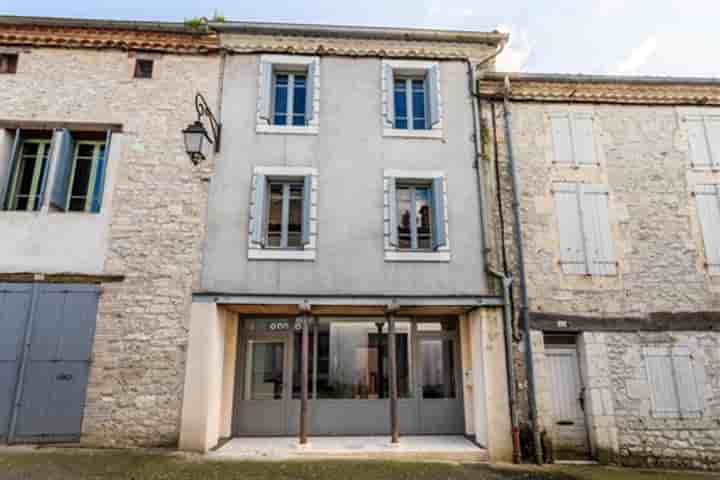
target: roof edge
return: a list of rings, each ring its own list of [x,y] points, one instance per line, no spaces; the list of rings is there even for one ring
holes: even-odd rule
[[[720,78],[714,77],[680,77],[610,75],[574,74],[539,73],[504,72],[486,72],[477,80],[498,81],[503,81],[506,76],[512,81],[519,81],[557,83],[600,84],[626,84],[649,85],[701,85],[720,86]]]
[[[319,37],[333,37],[413,41],[432,41],[443,42],[476,43],[498,45],[507,42],[509,38],[508,34],[495,31],[487,32],[476,31],[411,28],[335,25],[262,22],[212,22],[208,24],[210,28],[220,33],[233,33],[310,36]]]
[[[62,17],[46,17],[24,16],[0,15],[0,25],[36,26],[51,27],[68,27],[123,30],[148,31],[166,32],[192,34],[205,34],[206,32],[200,29],[189,27],[181,22],[143,21],[114,20],[102,19],[89,19]]]

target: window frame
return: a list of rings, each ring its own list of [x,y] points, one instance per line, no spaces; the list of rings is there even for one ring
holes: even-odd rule
[[[46,139],[35,137],[30,138],[21,139],[16,158],[11,159],[11,162],[17,162],[13,172],[7,195],[6,203],[7,207],[6,211],[28,211],[26,212],[38,211],[42,205],[43,201],[40,197],[43,193],[43,182],[46,181],[47,175],[50,165],[52,154],[52,138]],[[28,203],[26,209],[20,209],[16,208],[18,200],[18,193],[17,192],[21,178],[22,165],[25,160],[24,150],[25,144],[39,144],[38,152],[35,155],[35,162],[33,176],[30,193],[28,195]],[[45,157],[44,168],[43,167],[43,160]]]
[[[7,64],[7,69],[4,71],[0,69],[0,75],[12,75],[17,73],[17,68],[19,61],[19,53],[13,52],[0,52],[0,58],[5,57]]]
[[[65,212],[88,213],[92,212],[92,204],[94,196],[100,158],[100,153],[106,151],[102,149],[103,145],[107,149],[106,141],[93,141],[79,140],[75,142],[74,149],[68,182],[68,189],[65,201]],[[93,154],[90,174],[88,180],[88,185],[84,208],[81,210],[70,210],[71,202],[73,197],[72,193],[75,182],[76,168],[79,157],[80,147],[83,145],[93,145]]]
[[[382,137],[443,140],[444,110],[442,91],[442,83],[441,62],[437,61],[409,60],[381,60],[381,109]],[[428,127],[424,129],[404,128],[396,128],[395,99],[395,78],[400,79],[413,78],[417,80],[422,78],[425,92],[425,122]],[[408,101],[412,102],[412,95],[408,100],[406,92],[406,106]],[[411,106],[409,111],[413,111]]]
[[[426,131],[432,129],[429,116],[429,105],[428,84],[426,76],[422,76],[402,73],[393,77],[393,85],[392,100],[394,104],[393,113],[394,111],[393,128],[397,130],[420,131]],[[415,128],[415,116],[413,96],[415,91],[413,83],[416,81],[422,82],[423,90],[423,114],[424,128]],[[403,81],[404,86],[406,117],[405,116],[406,126],[405,129],[397,126],[398,117],[397,112],[397,105],[395,105],[396,82]]]
[[[294,113],[294,109],[296,89],[296,76],[303,76],[305,79],[305,97],[302,103],[306,103],[308,94],[307,83],[308,71],[295,71],[280,69],[274,69],[272,75],[272,86],[270,111],[271,113],[271,121],[270,125],[280,127],[304,127],[308,125],[308,117],[307,112],[302,112],[303,121],[303,125],[297,125],[293,123],[295,117],[301,115]],[[286,86],[287,90],[286,111],[283,113],[277,113],[275,108],[277,104],[277,78],[281,75],[285,75],[289,78]],[[286,123],[275,123],[275,116],[282,115],[285,117]]]
[[[266,188],[265,209],[263,229],[263,236],[265,240],[265,249],[284,250],[303,250],[304,248],[301,240],[297,246],[288,246],[288,240],[289,234],[290,200],[292,199],[291,186],[300,186],[301,215],[304,204],[304,187],[302,179],[282,178],[266,178]],[[272,185],[282,185],[281,221],[280,242],[280,246],[270,246],[270,213],[272,205]],[[302,219],[301,220],[301,229],[302,229]],[[302,235],[302,230],[299,234]]]
[[[432,183],[424,181],[415,181],[403,179],[396,180],[396,206],[398,210],[396,214],[400,219],[400,205],[399,196],[401,190],[407,190],[410,194],[410,212],[411,210],[409,230],[411,241],[411,246],[405,248],[398,246],[397,250],[403,252],[435,252],[432,247],[433,229],[433,221],[436,214],[433,210],[433,206],[430,197],[432,194]],[[417,223],[417,188],[423,188],[427,190],[429,215],[430,220],[429,225],[430,230],[428,239],[430,244],[429,248],[422,248],[418,246],[419,242],[419,235]],[[400,221],[398,221],[398,229],[400,226]]]
[[[154,59],[148,58],[135,58],[135,64],[134,69],[133,78],[138,79],[152,79],[154,74],[154,66],[155,64]],[[145,75],[142,67],[140,65],[143,64],[149,64],[149,70],[148,75]]]

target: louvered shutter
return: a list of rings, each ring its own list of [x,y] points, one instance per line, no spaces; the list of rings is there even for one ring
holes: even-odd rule
[[[302,228],[301,241],[304,246],[310,243],[311,231],[312,194],[312,175],[304,175],[303,190],[302,219]]]
[[[67,211],[68,203],[68,192],[70,188],[70,178],[75,148],[75,142],[69,130],[62,129],[58,146],[59,150],[56,161],[56,165],[54,177],[53,188],[51,193],[50,204],[54,207],[62,211]]]
[[[267,183],[265,175],[261,174],[256,174],[254,184],[255,189],[254,200],[254,207],[251,211],[252,215],[251,224],[251,241],[256,244],[263,246],[265,245],[264,229],[266,206],[266,189]]]
[[[586,258],[582,229],[582,220],[580,212],[579,192],[577,184],[569,183],[556,183],[553,187],[556,206],[556,210],[560,240],[560,259],[564,274],[589,274]]]
[[[589,273],[593,275],[615,275],[617,271],[608,215],[608,192],[604,186],[592,185],[579,185],[581,193],[581,211],[584,235],[586,239],[586,252],[588,260]]]
[[[388,64],[383,64],[383,72],[382,76],[383,84],[383,89],[386,93],[386,113],[385,122],[394,128],[395,122],[394,95],[394,76],[392,67]]]
[[[703,407],[702,389],[699,387],[693,366],[693,360],[687,347],[674,347],[672,350],[672,358],[679,401],[679,410],[681,415],[686,416],[696,416],[702,413]]]
[[[260,65],[261,73],[260,71],[261,79],[258,104],[258,111],[260,118],[264,120],[269,124],[271,123],[272,114],[271,109],[273,91],[272,93],[272,64],[269,62],[261,61]]]
[[[441,177],[437,177],[432,180],[431,208],[432,222],[432,248],[436,251],[439,247],[447,245],[447,241],[445,223],[444,179]]]
[[[696,187],[695,192],[699,218],[704,242],[706,260],[709,274],[712,275],[720,275],[720,187],[717,185],[701,185]]]
[[[427,72],[426,76],[427,80],[426,80],[428,88],[427,95],[428,93],[429,117],[431,126],[433,126],[440,122],[441,118],[440,111],[440,93],[439,70],[439,65],[433,65]]]
[[[689,117],[686,119],[687,125],[691,155],[691,162],[694,167],[701,167],[710,166],[712,162],[711,160],[708,142],[706,134],[704,122],[702,117]]]
[[[305,113],[306,124],[310,123],[314,116],[314,83],[316,72],[316,65],[314,61],[308,65],[306,84]]]
[[[0,192],[0,197],[3,201],[3,209],[9,209],[11,201],[11,185],[16,172],[18,162],[19,150],[21,142],[22,133],[21,129],[17,128],[14,137],[9,159],[8,159],[10,167],[8,170],[7,175],[3,183],[3,188]]]
[[[648,379],[651,388],[652,412],[653,416],[673,416],[679,414],[679,406],[675,383],[673,377],[673,369],[672,358],[669,350],[665,348],[646,348],[644,351],[645,363]]]
[[[711,162],[714,167],[720,167],[720,116],[711,116],[705,118],[706,132],[711,158]]]
[[[398,233],[398,213],[397,198],[396,185],[397,181],[395,177],[388,177],[387,180],[388,184],[387,189],[387,203],[385,208],[387,208],[387,213],[389,233],[389,242],[391,246],[399,246]]]
[[[553,140],[553,145],[555,162],[559,164],[574,164],[570,120],[569,114],[553,114],[551,117],[551,124]]]
[[[571,136],[573,145],[574,158],[577,165],[591,165],[596,163],[595,146],[593,131],[593,118],[591,114],[583,113],[575,113],[572,118],[572,132]]]
[[[112,133],[109,129],[106,133],[106,140],[103,155],[98,160],[97,172],[96,175],[91,208],[91,212],[95,213],[99,213],[101,209],[104,191],[106,173],[111,145],[111,137]]]
[[[50,167],[53,161],[55,153],[58,147],[58,139],[57,130],[53,129],[51,136],[51,141],[47,155],[48,162],[47,166],[43,171],[42,177],[40,180],[38,195],[38,203],[35,210],[40,210],[45,203],[46,191]]]

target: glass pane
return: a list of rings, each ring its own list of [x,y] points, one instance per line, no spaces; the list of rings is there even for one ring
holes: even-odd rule
[[[421,339],[419,343],[419,353],[421,365],[421,377],[422,395],[424,399],[434,399],[455,398],[454,346],[454,341],[450,339]]]
[[[273,115],[273,124],[282,125],[287,125],[288,79],[288,75],[284,74],[280,74],[275,76],[275,86]]]
[[[250,357],[248,388],[245,399],[256,400],[282,399],[283,391],[283,368],[284,346],[283,342],[257,342],[249,341]]]
[[[317,390],[318,398],[351,399],[377,399],[389,397],[389,367],[388,360],[387,327],[381,317],[373,321],[353,321],[321,319],[318,331],[318,369]],[[403,397],[410,397],[409,322],[396,322],[396,351],[398,379],[398,396]]]
[[[430,200],[430,189],[426,187],[415,187],[416,197],[415,205],[416,209],[416,219],[418,243],[418,248],[423,249],[427,249],[431,248],[431,223]]]
[[[406,94],[406,82],[402,79],[395,80],[394,93],[395,128],[402,129],[408,129],[407,117]]]
[[[399,248],[411,248],[411,219],[410,215],[411,205],[410,189],[406,187],[398,187],[397,190],[398,216],[398,236]]]
[[[291,184],[290,187],[289,212],[288,221],[288,247],[301,247],[302,215],[303,184]]]
[[[274,183],[270,185],[270,203],[268,219],[267,233],[268,237],[267,241],[269,246],[274,247],[281,247],[282,207],[283,184]]]
[[[413,124],[413,129],[427,129],[426,120],[426,110],[425,87],[425,82],[422,80],[416,79],[412,80]]]
[[[69,210],[74,211],[84,211],[85,209],[86,199],[90,183],[90,177],[92,169],[92,158],[82,157],[76,158],[75,173],[72,186],[71,187],[71,195],[69,207]],[[81,145],[78,150],[82,151],[85,146]]]
[[[306,89],[306,77],[303,75],[297,75],[294,77],[295,81],[294,86],[293,109],[293,115],[292,124],[301,126],[305,125]]]
[[[78,145],[78,150],[77,154],[79,157],[83,157],[92,158],[94,154],[95,145],[91,144],[82,144]]]
[[[20,199],[27,199],[31,191],[33,184],[33,179],[35,172],[36,157],[23,156],[20,163],[18,178],[18,186],[16,192],[18,199],[18,209],[25,209],[20,207]],[[27,201],[23,204],[27,207]]]

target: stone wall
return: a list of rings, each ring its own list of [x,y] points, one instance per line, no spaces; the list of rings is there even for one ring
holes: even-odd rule
[[[194,94],[199,90],[215,106],[218,81],[218,56],[156,55],[153,79],[132,79],[134,60],[129,52],[80,49],[28,49],[21,52],[16,75],[3,77],[0,112],[3,119],[122,123],[122,141],[113,146],[122,150],[119,155],[110,155],[120,163],[109,167],[115,170],[114,191],[105,193],[112,196],[112,214],[106,240],[104,272],[125,275],[124,282],[103,285],[84,417],[82,442],[95,445],[168,445],[177,442],[182,396],[188,319],[193,285],[197,284],[211,161],[194,168],[185,153],[180,130],[195,119]]]
[[[720,172],[692,169],[684,116],[691,113],[716,111],[709,107],[639,106],[512,102],[513,146],[516,166],[530,312],[595,317],[600,325],[605,317],[645,317],[655,312],[720,312],[720,278],[708,275],[693,191],[695,184],[720,183]],[[619,460],[628,463],[704,467],[717,467],[720,445],[713,417],[705,415],[703,422],[656,422],[642,410],[621,386],[635,373],[639,363],[626,354],[645,342],[649,334],[585,333],[578,338],[584,379],[598,391],[598,410],[588,416],[597,453],[607,448],[620,455]],[[559,236],[551,183],[564,181],[603,184],[609,188],[609,220],[615,255],[618,261],[618,274],[610,277],[571,276],[563,274],[559,259]],[[502,104],[496,102],[494,119],[488,101],[483,105],[485,159],[481,162],[487,176],[495,174],[494,156],[497,152],[502,208],[498,210],[494,187],[488,192],[491,224],[495,235],[490,246],[497,245],[491,255],[499,268],[502,264],[502,241],[508,266],[517,279],[511,208],[511,194]],[[554,164],[550,112],[585,111],[594,114],[594,135],[599,165],[575,168]],[[543,372],[542,335],[534,339],[541,424],[550,429],[547,376]],[[709,365],[717,365],[717,334],[664,332],[656,335],[679,336],[685,341],[715,346],[714,358],[707,352]],[[525,371],[521,343],[515,353],[522,413],[527,416]],[[717,378],[708,378],[706,404],[715,405],[720,399]],[[583,350],[607,352],[583,359]],[[518,288],[514,289],[515,306],[519,305]],[[612,395],[611,405],[602,396]]]

